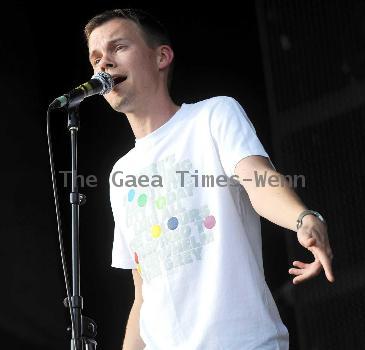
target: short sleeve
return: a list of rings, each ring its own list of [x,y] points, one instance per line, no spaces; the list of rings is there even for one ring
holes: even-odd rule
[[[263,146],[256,134],[256,131],[252,123],[249,119],[241,105],[234,98],[222,96],[217,98],[217,102],[211,113],[210,120],[210,127],[212,135],[218,151],[222,166],[227,176],[233,176],[236,165],[239,161],[247,156],[256,155],[267,157],[275,170],[275,168]]]
[[[130,249],[128,245],[127,238],[119,225],[120,215],[123,215],[123,212],[118,212],[124,208],[116,206],[118,202],[121,202],[120,198],[120,193],[116,191],[116,188],[111,180],[114,169],[114,167],[109,177],[110,193],[110,202],[114,220],[115,225],[114,228],[114,238],[112,252],[112,262],[111,266],[113,267],[127,269],[137,269],[133,254]]]
[[[128,247],[124,237],[120,231],[118,226],[115,223],[114,236],[113,246],[112,253],[112,262],[111,266],[113,267],[127,269],[136,269],[137,267],[130,250]]]

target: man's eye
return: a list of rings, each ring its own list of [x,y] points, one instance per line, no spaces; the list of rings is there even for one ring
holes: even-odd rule
[[[119,45],[117,46],[116,47],[116,51],[122,50],[126,48],[126,46],[124,45]]]
[[[95,59],[93,63],[95,64],[93,65],[97,65],[100,61],[100,59]]]

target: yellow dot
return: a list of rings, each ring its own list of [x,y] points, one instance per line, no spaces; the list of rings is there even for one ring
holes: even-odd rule
[[[141,275],[141,267],[139,263],[137,266],[137,270]]]
[[[157,238],[160,237],[161,233],[161,229],[160,225],[153,225],[151,229],[151,234],[153,238]]]

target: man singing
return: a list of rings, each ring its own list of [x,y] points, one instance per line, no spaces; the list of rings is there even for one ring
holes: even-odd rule
[[[257,186],[255,179],[256,175],[276,176],[280,184],[284,176],[276,171],[256,134],[254,127],[238,102],[231,97],[216,97],[190,104],[177,105],[170,97],[169,91],[174,55],[170,40],[163,26],[150,15],[140,10],[125,9],[107,11],[91,19],[85,27],[90,61],[95,72],[104,71],[115,77],[123,77],[123,82],[115,86],[105,97],[112,108],[127,118],[135,137],[135,147],[117,161],[110,175],[110,197],[115,223],[112,263],[114,267],[132,270],[135,287],[135,299],[130,313],[123,345],[124,350],[144,349],[149,350],[284,350],[289,348],[288,333],[280,318],[277,308],[265,280],[263,268],[260,225],[260,216],[278,225],[296,232],[299,243],[313,254],[313,263],[294,262],[288,273],[294,275],[293,284],[300,283],[319,274],[323,267],[328,281],[334,281],[331,265],[333,255],[329,244],[326,225],[322,216],[306,207],[284,179],[284,186]],[[215,186],[196,186],[193,174],[211,175]],[[114,181],[117,173],[136,177],[139,181],[129,187]],[[154,177],[161,179],[161,183],[148,181]],[[183,173],[184,185],[180,182]]]

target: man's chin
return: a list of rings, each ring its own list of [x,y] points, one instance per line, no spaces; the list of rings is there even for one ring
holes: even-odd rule
[[[118,112],[125,113],[125,112],[127,109],[128,103],[127,99],[123,98],[116,100],[109,102],[109,103],[114,110]]]

